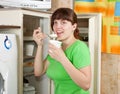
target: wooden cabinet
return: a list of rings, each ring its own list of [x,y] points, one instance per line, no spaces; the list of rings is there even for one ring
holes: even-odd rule
[[[51,13],[45,12],[46,11],[32,10],[29,9],[11,8],[10,9],[6,8],[4,9],[0,9],[0,33],[12,33],[16,34],[17,38],[18,50],[18,90],[19,94],[23,94],[23,76],[25,76],[33,73],[24,74],[23,72],[24,66],[27,61],[27,60],[31,60],[33,63],[34,55],[33,53],[35,50],[31,48],[30,49],[34,51],[31,53],[26,51],[26,46],[28,46],[29,44],[30,48],[32,44],[35,48],[36,46],[32,38],[33,31],[34,29],[39,27],[39,26],[43,29],[41,30],[46,32],[43,32],[49,34],[51,29],[50,28],[50,19]],[[45,39],[45,44],[43,48],[43,58],[45,57],[47,53],[45,49],[47,49],[47,46],[46,41]],[[50,86],[46,87],[48,90],[48,92],[50,92],[49,90]],[[49,82],[51,80],[47,80],[49,84]],[[47,85],[49,85],[48,83]],[[42,94],[44,94],[43,92]],[[51,93],[47,93],[49,94]]]

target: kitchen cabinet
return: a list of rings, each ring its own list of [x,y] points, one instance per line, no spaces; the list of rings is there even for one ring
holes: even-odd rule
[[[16,34],[17,38],[18,50],[18,84],[18,90],[19,94],[23,94],[23,77],[28,76],[33,76],[35,81],[36,79],[33,74],[33,71],[29,72],[24,72],[24,66],[30,65],[30,67],[32,66],[33,68],[32,64],[30,64],[32,62],[33,64],[35,53],[36,45],[32,38],[33,31],[34,29],[39,27],[40,26],[44,32],[45,33],[49,34],[51,30],[50,27],[50,19],[51,13],[44,11],[35,10],[31,9],[19,8],[1,8],[0,11],[0,33],[12,33]],[[36,89],[37,94],[50,94],[50,81],[47,77],[44,82],[44,80],[43,79],[42,82],[40,82],[43,85],[38,85],[39,87],[37,88],[43,87],[41,88],[46,90],[40,91],[38,90],[40,89]],[[43,47],[43,57],[44,59],[47,54],[47,40],[49,39],[46,39]],[[37,83],[38,84],[40,83],[37,81],[41,81],[41,80],[37,80],[36,84]],[[27,64],[28,62],[29,64]]]

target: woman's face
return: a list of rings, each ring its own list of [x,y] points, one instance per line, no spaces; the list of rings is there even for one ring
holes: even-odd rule
[[[53,29],[55,33],[56,33],[58,37],[57,38],[58,40],[63,41],[67,39],[69,39],[69,38],[74,36],[74,33],[73,35],[75,28],[76,30],[76,24],[72,25],[72,23],[70,21],[66,20],[58,19],[60,20],[54,20],[54,22]]]

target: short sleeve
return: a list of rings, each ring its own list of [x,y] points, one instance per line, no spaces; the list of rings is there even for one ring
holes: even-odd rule
[[[85,43],[81,42],[79,46],[78,44],[73,51],[72,60],[73,65],[77,68],[79,69],[90,65],[90,54],[89,49],[87,45]]]

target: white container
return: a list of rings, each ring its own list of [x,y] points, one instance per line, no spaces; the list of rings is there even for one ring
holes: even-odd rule
[[[56,47],[60,48],[62,43],[63,42],[61,42],[57,40],[50,40],[49,42],[56,46]]]
[[[25,52],[26,56],[33,56],[34,48],[34,44],[26,44],[25,47]]]

